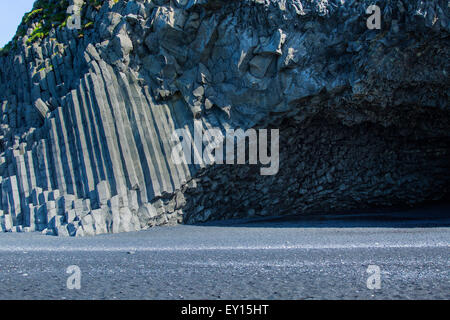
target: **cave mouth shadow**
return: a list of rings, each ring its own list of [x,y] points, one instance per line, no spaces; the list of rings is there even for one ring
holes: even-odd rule
[[[245,164],[224,166],[216,165],[197,171],[195,177],[195,191],[188,189],[183,194],[182,224],[203,226],[268,227],[334,227],[338,228],[353,227],[423,227],[448,226],[449,208],[433,209],[429,212],[423,205],[426,200],[447,198],[446,203],[450,204],[450,188],[450,139],[447,132],[441,131],[449,126],[435,119],[421,119],[419,114],[411,114],[411,119],[437,130],[427,133],[420,127],[407,124],[385,126],[375,122],[363,121],[353,125],[345,124],[333,115],[319,114],[301,122],[281,115],[276,122],[255,127],[279,128],[279,161],[277,174],[266,176],[260,174],[261,163],[252,166],[249,160],[250,148],[249,143],[245,142]],[[414,207],[399,207],[414,203]],[[426,213],[414,210],[422,208]]]
[[[280,216],[262,217],[258,217],[213,221],[202,223],[189,224],[194,226],[205,227],[264,228],[374,228],[427,228],[450,227],[450,197],[447,197],[443,200],[423,203],[414,207],[404,207],[378,208],[359,210],[338,211],[330,213],[289,214]]]

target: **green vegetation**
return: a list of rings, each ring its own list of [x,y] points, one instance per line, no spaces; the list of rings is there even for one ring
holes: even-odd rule
[[[94,23],[91,21],[90,21],[84,25],[83,28],[84,29],[89,29],[93,27]]]
[[[44,38],[48,33],[43,27],[41,23],[39,23],[35,28],[27,41],[27,44],[32,43],[37,39],[39,38],[40,39]]]
[[[0,49],[0,55],[6,55],[13,49],[17,47],[17,41],[19,37],[23,37],[26,33],[29,27],[34,23],[36,24],[35,28],[27,41],[28,45],[39,39],[42,39],[48,35],[51,29],[60,26],[66,19],[66,11],[69,4],[69,0],[38,0],[34,3],[33,10],[30,12],[25,14],[17,30],[16,34],[10,42],[2,49]]]
[[[34,4],[32,11],[24,15],[23,19],[18,28],[16,34],[10,42],[5,47],[0,49],[0,56],[6,55],[17,47],[17,40],[21,37],[25,36],[32,23],[35,26],[27,41],[28,45],[47,37],[52,29],[66,27],[68,17],[67,10],[69,4],[69,0],[37,0]],[[82,9],[82,17],[88,7],[92,7],[98,11],[105,0],[87,0],[87,4]],[[83,30],[90,29],[93,25],[92,21],[87,20],[84,21]],[[83,31],[80,32],[82,35]]]
[[[69,4],[68,0],[39,0],[35,2],[32,12],[25,15],[19,28],[18,31],[23,30],[24,34],[29,27],[30,23],[35,22],[37,25],[27,41],[28,44],[32,43],[38,39],[42,39],[48,35],[51,29],[60,26],[66,19],[66,11]]]
[[[53,65],[49,64],[51,65],[41,67],[37,72],[38,72],[38,73],[47,69],[49,71],[53,70]]]

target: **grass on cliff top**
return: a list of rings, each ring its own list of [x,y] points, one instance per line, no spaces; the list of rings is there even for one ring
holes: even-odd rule
[[[4,47],[0,49],[0,56],[6,55],[12,50],[16,48],[18,39],[26,35],[27,31],[34,22],[35,26],[34,29],[28,39],[26,44],[31,44],[48,36],[51,30],[55,28],[62,28],[66,26],[68,16],[67,11],[69,4],[69,0],[38,0],[34,3],[32,11],[26,13],[17,29],[16,33],[12,40]],[[87,6],[91,6],[98,10],[105,0],[86,0]],[[90,27],[93,25],[88,22],[84,26]]]

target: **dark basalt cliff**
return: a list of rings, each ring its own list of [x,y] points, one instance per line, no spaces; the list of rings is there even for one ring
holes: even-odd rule
[[[36,1],[35,10],[25,17],[16,36],[0,56],[0,160],[0,231],[42,231],[50,234],[79,236],[146,229],[151,226],[253,216],[270,216],[418,204],[425,201],[442,199],[449,194],[450,170],[449,48],[450,12],[448,1],[241,0],[63,1]],[[260,175],[260,165],[180,164],[172,162],[171,153],[178,142],[172,134],[177,129],[186,129],[193,137],[198,126],[204,129],[217,128],[224,134],[229,129],[279,129],[279,172],[273,175]],[[81,29],[69,29],[64,8],[74,4],[81,7]],[[381,29],[367,28],[367,7],[375,3],[381,8]]]

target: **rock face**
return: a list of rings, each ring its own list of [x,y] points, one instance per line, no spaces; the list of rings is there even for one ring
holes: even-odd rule
[[[308,0],[180,0],[126,1],[75,2],[81,7],[82,29],[53,28],[41,40],[30,42],[36,24],[32,23],[26,34],[17,37],[16,46],[0,58],[0,153],[0,231],[41,231],[48,234],[77,236],[140,230],[156,225],[203,222],[213,219],[344,210],[397,205],[413,205],[424,201],[441,199],[449,195],[450,169],[449,49],[450,11],[447,1],[379,1],[381,12],[381,29],[368,29],[366,9],[373,1]],[[260,165],[234,165],[173,163],[171,153],[181,141],[172,135],[176,129],[185,129],[193,137],[198,126],[205,130],[216,127],[225,135],[227,129],[280,129],[278,174],[265,176],[260,174]]]

